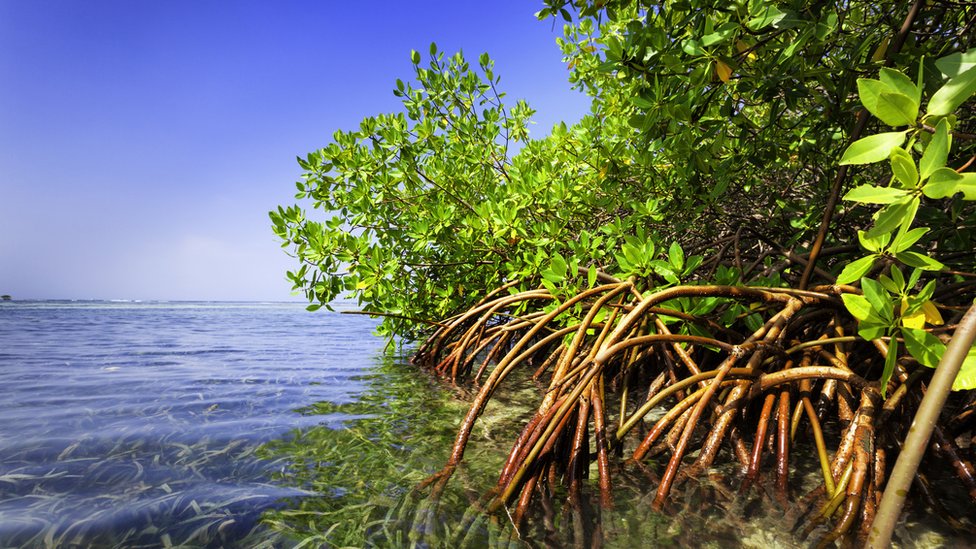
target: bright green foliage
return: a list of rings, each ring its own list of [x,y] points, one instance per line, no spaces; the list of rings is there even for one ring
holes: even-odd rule
[[[882,205],[865,237],[876,243],[870,256],[844,263],[839,282],[857,281],[881,259],[893,256],[909,266],[930,270],[942,269],[942,262],[916,250],[937,241],[947,252],[972,248],[971,218],[959,217],[973,207],[955,205],[950,219],[942,215],[931,232],[910,230],[916,216],[937,216],[938,206],[923,199],[973,193],[973,180],[946,168],[948,129],[957,117],[932,115],[932,101],[944,96],[954,109],[964,105],[968,71],[976,65],[973,52],[946,54],[963,45],[947,35],[945,41],[906,42],[894,57],[896,68],[880,66],[895,29],[884,18],[902,19],[909,6],[850,3],[842,6],[753,0],[733,3],[677,2],[649,8],[626,2],[574,3],[582,15],[604,18],[598,32],[586,16],[562,44],[575,69],[575,82],[594,96],[594,112],[605,118],[624,117],[644,136],[648,153],[636,159],[650,181],[666,183],[662,187],[648,187],[646,192],[667,196],[670,227],[704,236],[710,227],[725,235],[735,229],[759,232],[747,219],[762,218],[763,236],[787,248],[809,239],[834,172],[821,167],[889,160],[896,185],[878,185],[876,172],[860,172],[847,200]],[[880,131],[844,147],[844,136],[853,127],[853,102],[858,100],[871,114],[899,131]],[[964,26],[965,15],[940,9],[923,10],[916,25]],[[558,12],[567,2],[552,0],[540,15]],[[965,159],[973,144],[970,140],[953,157]],[[929,151],[918,166],[910,151]],[[918,117],[925,96],[931,97],[926,114]],[[914,80],[897,63],[916,69]],[[877,79],[858,77],[876,71]],[[972,260],[958,266],[970,270]],[[843,229],[834,237],[843,242]]]
[[[290,276],[310,299],[324,305],[344,292],[352,292],[371,310],[434,318],[446,315],[501,280],[495,265],[511,254],[522,229],[517,212],[528,205],[512,203],[511,198],[538,187],[537,180],[521,177],[509,158],[509,147],[526,140],[526,124],[532,111],[521,101],[509,110],[502,105],[490,58],[482,56],[479,70],[473,69],[459,53],[447,59],[433,47],[429,67],[420,67],[420,54],[412,52],[416,82],[410,85],[398,80],[394,94],[403,99],[403,112],[366,118],[357,130],[335,132],[332,143],[298,160],[305,172],[297,197],[311,200],[312,207],[332,214],[325,222],[313,221],[299,208],[281,209],[271,214],[277,234],[293,247],[302,267]],[[416,322],[390,318],[384,326],[385,333],[411,334]]]
[[[484,296],[485,292],[507,280],[541,276],[541,282],[554,288],[569,283],[581,285],[601,267],[619,275],[660,273],[673,278],[671,269],[652,267],[654,241],[644,234],[642,227],[661,218],[660,205],[620,174],[631,161],[622,154],[633,150],[603,132],[603,124],[590,117],[572,128],[558,125],[546,139],[527,141],[526,125],[532,109],[520,101],[511,109],[504,107],[488,55],[480,56],[480,71],[472,69],[459,53],[445,62],[443,53],[434,55],[427,69],[415,64],[416,84],[398,82],[394,93],[403,99],[404,112],[365,119],[357,131],[335,133],[333,143],[298,160],[305,172],[297,197],[333,215],[324,221],[312,221],[300,207],[280,208],[271,214],[275,230],[302,263],[289,277],[318,307],[349,291],[368,310],[401,316],[387,317],[380,331],[388,335],[412,335],[425,326],[416,319],[434,320],[450,315]],[[616,264],[610,250],[619,250],[641,261]],[[581,257],[587,260],[588,277],[577,276]],[[516,144],[521,146],[518,156],[511,155]]]
[[[881,274],[877,280],[865,277],[860,279],[863,295],[845,294],[841,297],[847,309],[858,321],[858,333],[863,339],[870,340],[898,335],[903,336],[908,352],[922,364],[931,367],[937,366],[946,347],[937,337],[921,329],[926,325],[942,325],[943,319],[931,301],[936,285],[934,280],[929,281],[917,294],[912,295],[911,291],[919,282],[922,270],[914,268],[907,282],[898,266],[892,266],[890,276]],[[893,372],[895,358],[888,358],[881,379],[881,391],[883,396],[888,382]],[[889,357],[897,357],[897,339],[890,339]]]
[[[831,173],[810,168],[834,165],[850,125],[846,104],[856,89],[856,72],[877,65],[870,58],[870,49],[889,35],[890,29],[869,6],[854,5],[847,12],[823,8],[816,12],[774,2],[744,2],[730,6],[727,2],[671,3],[659,10],[647,10],[622,2],[608,2],[605,22],[597,32],[586,18],[568,34],[563,47],[574,66],[576,83],[594,96],[594,110],[602,119],[624,118],[640,132],[642,153],[630,171],[638,175],[647,192],[669,197],[669,221],[700,232],[740,225],[744,216],[759,213],[770,233],[786,246],[795,242],[818,220],[813,204],[822,203]],[[582,8],[583,14],[596,10],[589,3]],[[848,33],[859,37],[852,45]]]
[[[923,199],[941,200],[960,194],[963,200],[976,200],[976,172],[960,172],[946,166],[952,152],[954,111],[976,94],[976,67],[959,71],[957,59],[970,59],[976,56],[975,49],[938,60],[935,65],[960,72],[945,82],[932,94],[926,113],[917,121],[922,94],[920,88],[901,72],[883,67],[879,80],[858,79],[860,100],[867,110],[890,126],[912,126],[909,130],[877,134],[858,140],[845,151],[842,163],[863,165],[889,158],[892,176],[890,186],[861,185],[848,192],[844,198],[854,202],[883,205],[874,213],[874,226],[867,232],[859,231],[860,243],[871,255],[849,263],[838,277],[838,283],[848,283],[860,279],[865,296],[845,295],[844,300],[848,310],[859,320],[861,337],[869,339],[893,335],[897,325],[888,292],[902,299],[901,335],[910,354],[923,365],[936,368],[946,347],[938,338],[922,329],[929,315],[921,313],[922,305],[929,304],[929,311],[936,311],[929,300],[934,292],[935,280],[930,281],[917,296],[909,297],[898,266],[892,266],[892,279],[881,275],[878,281],[861,277],[869,272],[877,260],[887,257],[914,269],[911,287],[919,280],[919,270],[936,271],[946,268],[942,263],[924,251],[912,251],[912,247],[930,231],[929,227],[914,227]],[[976,389],[973,360],[968,360],[954,384],[953,389]],[[886,366],[881,378],[883,389],[892,375],[894,363],[892,358]],[[891,339],[889,355],[896,356],[897,340]],[[922,151],[917,166],[912,150]],[[906,149],[900,146],[907,137],[910,144]]]
[[[413,338],[429,333],[427,323],[462,312],[500,285],[514,281],[513,292],[542,286],[561,299],[608,277],[634,278],[640,291],[680,284],[715,283],[796,286],[804,264],[773,261],[782,254],[804,255],[815,237],[839,166],[850,165],[846,198],[828,235],[827,247],[859,241],[866,252],[833,255],[819,265],[843,283],[880,279],[871,273],[901,264],[922,274],[903,293],[883,289],[893,307],[850,300],[851,313],[868,322],[861,335],[896,336],[904,314],[893,296],[916,296],[945,269],[970,272],[976,267],[974,249],[976,173],[955,171],[974,151],[973,129],[976,77],[975,33],[955,34],[969,19],[964,9],[954,5],[925,6],[912,28],[930,29],[924,40],[908,39],[896,54],[887,51],[910,7],[901,3],[816,3],[762,0],[637,3],[547,0],[538,17],[569,21],[559,42],[570,70],[570,83],[592,98],[591,114],[574,125],[559,124],[543,137],[528,137],[531,109],[522,101],[507,106],[491,58],[482,54],[474,67],[460,54],[411,52],[413,79],[395,83],[402,111],[365,119],[357,130],[335,132],[332,142],[298,160],[304,172],[296,197],[305,204],[271,212],[275,232],[299,262],[288,278],[318,307],[348,292],[367,310],[386,315],[380,333]],[[736,303],[720,310],[723,323],[743,319],[751,328],[761,318]],[[718,302],[690,300],[673,306],[701,315],[716,310]],[[920,335],[903,347],[924,365],[932,356],[913,352],[932,340]],[[863,106],[871,115],[865,131],[852,140],[856,112]],[[755,261],[743,263],[738,256],[747,249]]]

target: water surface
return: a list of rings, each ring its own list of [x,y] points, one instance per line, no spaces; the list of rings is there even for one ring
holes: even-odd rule
[[[257,524],[259,516],[285,498],[301,498],[306,492],[273,479],[288,468],[289,457],[261,458],[254,453],[261,444],[284,436],[294,429],[318,426],[338,428],[353,416],[345,413],[307,414],[302,409],[318,402],[346,403],[355,401],[369,383],[361,376],[377,364],[385,342],[370,335],[376,322],[364,316],[305,311],[302,304],[224,303],[7,302],[0,304],[0,546],[154,546],[174,544],[273,546],[285,544]]]

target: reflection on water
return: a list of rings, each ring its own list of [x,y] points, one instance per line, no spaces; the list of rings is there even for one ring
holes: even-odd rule
[[[350,403],[367,385],[359,376],[374,366],[384,342],[369,335],[375,323],[366,317],[305,312],[301,305],[279,304],[11,302],[0,307],[0,546],[126,546],[204,545],[279,546],[287,542],[257,523],[260,515],[284,497],[303,497],[309,492],[272,481],[275,474],[287,469],[286,459],[260,459],[255,452],[260,445],[302,425],[342,425],[348,415],[324,417],[298,413],[294,410],[317,402]]]

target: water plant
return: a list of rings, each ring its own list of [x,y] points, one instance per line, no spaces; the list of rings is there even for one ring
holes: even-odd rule
[[[458,418],[465,410],[465,400],[432,379],[415,376],[416,369],[399,355],[389,355],[363,379],[369,388],[350,403],[319,402],[297,411],[304,415],[329,417],[330,421],[300,429],[262,446],[258,455],[269,461],[285,464],[274,480],[309,492],[265,514],[262,521],[299,547],[324,545],[346,547],[402,545],[410,538],[415,515],[423,512],[422,494],[414,489],[439,468],[448,457]],[[445,525],[453,532],[469,504],[468,497],[478,500],[477,486],[490,478],[491,472],[501,466],[503,450],[499,445],[465,469],[457,490],[449,491],[442,500],[442,512],[455,518]],[[491,447],[513,435],[514,422],[504,420],[505,415],[528,407],[509,394],[505,406],[499,403],[487,411],[483,427],[473,436],[483,445]]]
[[[591,494],[603,509],[614,506],[615,478],[638,472],[649,480],[656,510],[675,507],[676,486],[722,471],[725,485],[785,506],[799,536],[825,546],[843,540],[885,544],[895,521],[874,521],[886,487],[906,483],[953,528],[973,529],[965,512],[953,511],[948,493],[976,499],[976,474],[971,463],[976,357],[969,334],[976,291],[976,173],[970,169],[976,156],[976,49],[972,6],[956,3],[809,3],[767,1],[634,3],[549,0],[539,15],[567,20],[562,46],[574,85],[593,97],[592,114],[572,126],[559,125],[544,139],[527,138],[528,105],[505,108],[492,61],[483,54],[474,70],[460,53],[447,58],[432,44],[428,66],[413,51],[414,81],[395,85],[404,112],[365,119],[357,131],[335,133],[333,143],[298,160],[306,171],[297,194],[332,216],[317,222],[298,205],[271,212],[275,231],[301,264],[289,277],[319,308],[344,291],[355,294],[366,311],[383,317],[382,334],[422,340],[414,361],[474,393],[444,469],[424,483],[432,511],[460,466],[479,418],[505,382],[532,379],[540,388],[538,406],[525,419],[494,487],[464,525],[494,524],[502,536],[517,538],[533,524],[552,525],[554,508],[583,509]],[[943,402],[927,414],[933,437],[902,448],[920,402],[934,393]],[[572,520],[577,544],[599,538],[599,525],[580,518]],[[897,456],[925,450],[925,469],[890,468]],[[418,523],[419,532],[434,534],[433,513]]]

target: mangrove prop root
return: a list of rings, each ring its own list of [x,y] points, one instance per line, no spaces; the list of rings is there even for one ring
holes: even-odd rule
[[[655,491],[652,507],[662,509],[680,493],[673,488],[684,479],[701,476],[716,463],[736,466],[741,489],[757,486],[797,510],[809,506],[807,534],[825,524],[821,544],[866,537],[869,523],[881,521],[887,456],[900,453],[893,435],[908,429],[903,416],[919,398],[927,372],[903,354],[883,402],[876,381],[889,348],[883,340],[867,343],[854,336],[858,325],[846,315],[838,294],[859,291],[848,286],[817,287],[810,290],[713,285],[677,286],[646,294],[638,291],[633,280],[606,283],[558,299],[543,289],[501,292],[441,324],[417,354],[417,360],[455,383],[471,383],[480,386],[460,427],[446,468],[427,485],[432,499],[438,499],[472,439],[473,428],[497,389],[512,380],[527,380],[540,388],[540,400],[512,445],[493,492],[483,505],[503,538],[516,536],[537,503],[546,529],[556,528],[556,498],[564,499],[564,518],[575,523],[577,543],[594,543],[600,527],[580,518],[591,494],[599,498],[600,508],[611,508],[615,483],[628,475],[613,462],[647,474]],[[943,427],[931,443],[976,497],[976,476],[952,439],[956,432]],[[793,470],[820,470],[822,482],[797,503],[789,505]],[[947,419],[957,429],[976,420],[969,407]],[[723,311],[734,306],[749,310],[731,322],[716,323]],[[704,299],[719,305],[713,314],[686,313]],[[434,506],[418,515],[428,529]],[[514,310],[527,304],[545,309],[522,314]],[[664,467],[656,472],[650,462],[657,461]],[[592,465],[596,482],[588,482]]]
[[[741,381],[734,386],[726,401],[725,410],[720,413],[718,418],[710,431],[699,455],[691,469],[690,474],[697,474],[710,467],[718,451],[721,442],[727,433],[738,410],[744,403],[744,397],[752,384],[748,381]],[[763,342],[770,343],[777,341],[789,320],[803,305],[803,301],[796,298],[790,298],[787,302],[786,306],[750,338],[747,342],[754,341],[761,337]],[[756,352],[750,357],[748,365],[749,369],[756,369],[765,357],[765,346],[760,346]],[[696,409],[703,406],[711,396],[707,393]]]
[[[591,399],[593,406],[593,413],[598,466],[601,507],[609,509],[613,506],[611,474],[610,470],[609,453],[605,412],[603,401],[604,389],[604,382],[601,376],[593,389]]]
[[[747,489],[757,478],[759,471],[759,466],[762,456],[762,452],[766,439],[766,434],[777,398],[776,393],[768,393],[765,398],[759,421],[753,443],[753,449],[743,485],[743,490]]]
[[[779,391],[777,421],[777,449],[776,472],[776,493],[784,503],[788,496],[789,460],[791,439],[789,430],[790,424],[790,392],[784,388]]]

